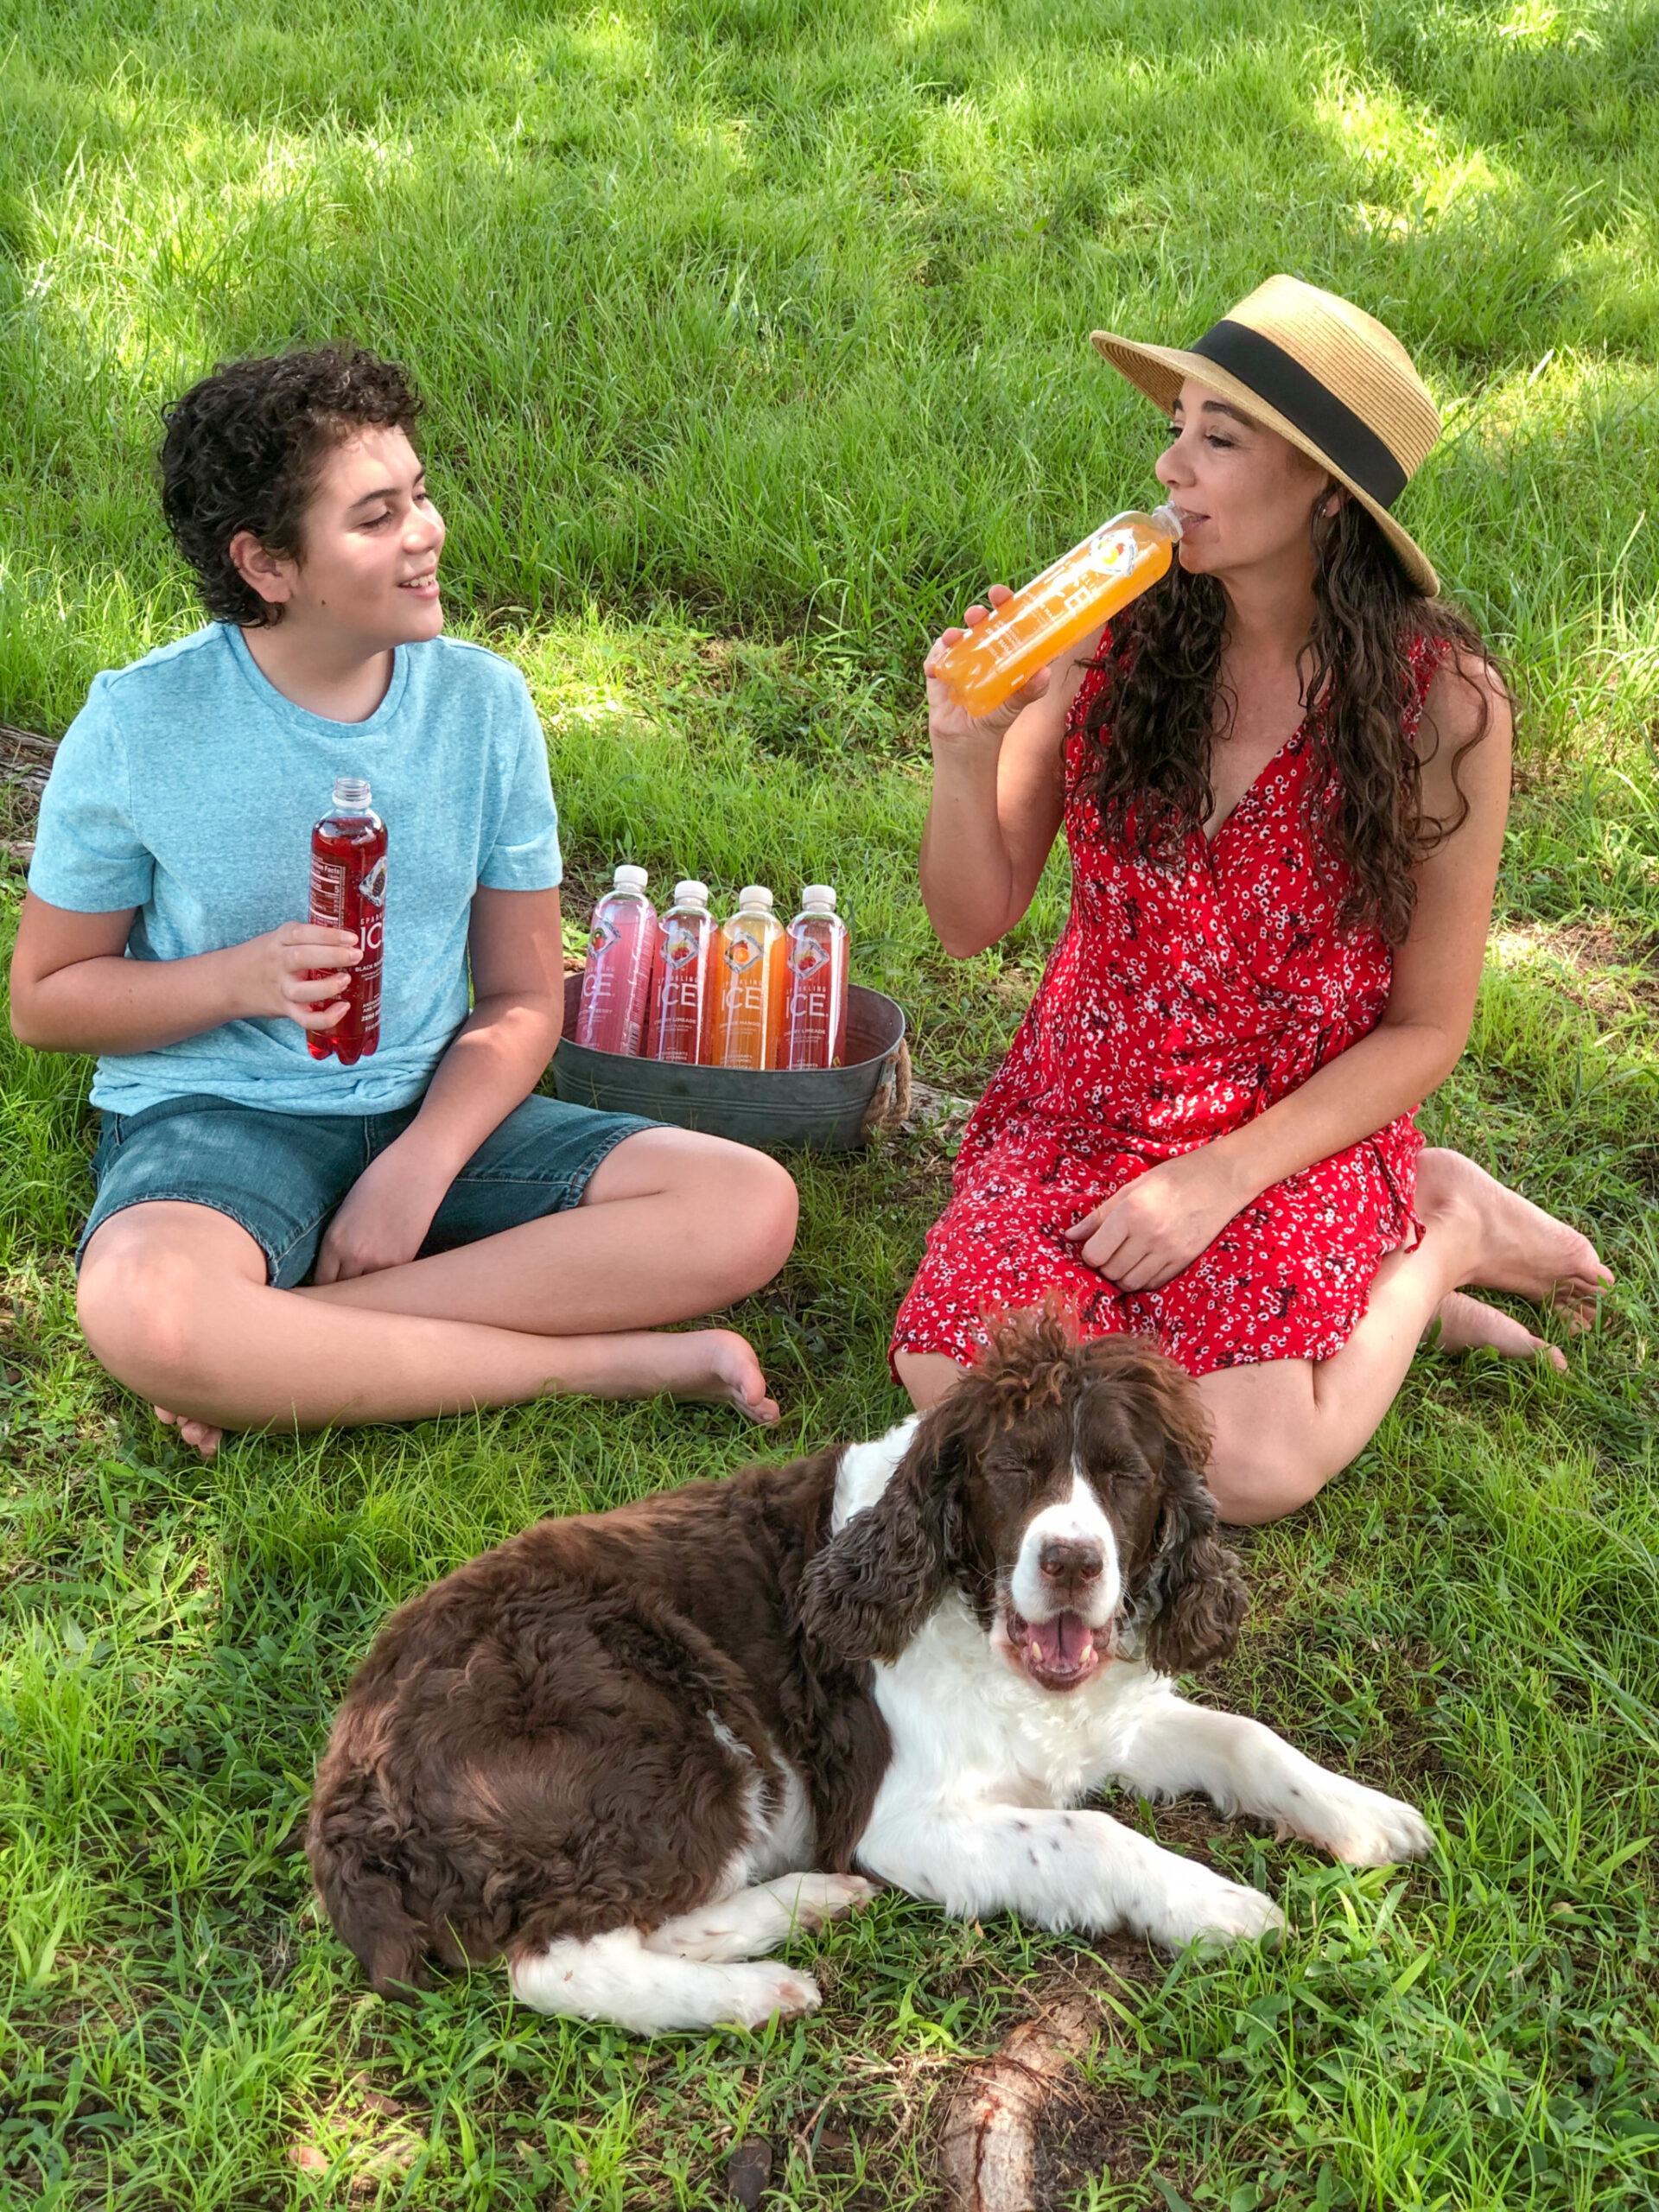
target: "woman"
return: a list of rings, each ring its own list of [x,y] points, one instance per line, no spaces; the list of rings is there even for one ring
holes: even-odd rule
[[[1590,1243],[1450,1151],[1423,1151],[1411,1116],[1461,1054],[1475,1003],[1507,811],[1512,715],[1506,690],[1475,631],[1440,601],[1434,569],[1388,510],[1439,434],[1439,416],[1402,346],[1372,318],[1295,278],[1274,276],[1186,353],[1095,334],[1100,352],[1171,416],[1172,436],[1156,467],[1184,531],[1170,575],[1102,632],[978,721],[952,705],[934,671],[948,629],[927,664],[935,784],[920,864],[925,901],[945,950],[964,958],[1003,938],[1026,911],[1062,823],[1074,868],[1073,912],[1023,1027],[965,1134],[954,1190],[894,1329],[894,1370],[919,1407],[935,1402],[975,1357],[988,1318],[1058,1297],[1086,1332],[1154,1334],[1198,1381],[1216,1436],[1210,1481],[1227,1519],[1264,1522],[1302,1505],[1370,1440],[1431,1323],[1446,1345],[1537,1357],[1541,1339],[1460,1289],[1470,1283],[1518,1293],[1585,1324],[1608,1276]]]

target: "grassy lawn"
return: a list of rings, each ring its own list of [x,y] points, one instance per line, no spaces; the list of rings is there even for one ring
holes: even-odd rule
[[[1158,421],[1089,351],[1090,327],[1181,340],[1276,267],[1349,293],[1392,323],[1423,364],[1450,428],[1402,514],[1510,660],[1524,704],[1521,778],[1475,1038],[1424,1123],[1596,1236],[1620,1286],[1567,1377],[1424,1356],[1373,1446],[1311,1510],[1243,1546],[1257,1610],[1219,1696],[1245,1703],[1306,1750],[1422,1802],[1445,1840],[1430,1866],[1357,1877],[1188,1807],[1125,1816],[1276,1891],[1296,1931],[1280,1954],[1181,1960],[944,1921],[896,1896],[804,1946],[827,2005],[798,2026],[652,2044],[515,2012],[492,1972],[395,2010],[372,1998],[313,1908],[291,1836],[337,1696],[388,1605],[538,1513],[604,1503],[741,1464],[753,1440],[713,1411],[564,1404],[380,1433],[235,1441],[207,1469],[103,1380],[75,1335],[69,1249],[89,1195],[86,1066],[0,1046],[0,2207],[655,2207],[720,2202],[733,2145],[766,2140],[777,2203],[878,2209],[936,2202],[935,2135],[951,2076],[1062,1983],[1100,1991],[1107,2025],[1041,2146],[1045,2204],[1096,2208],[1613,2208],[1659,2201],[1657,1421],[1659,1417],[1659,17],[1649,0],[0,0],[0,719],[57,735],[96,672],[196,625],[150,486],[159,404],[219,357],[346,334],[407,359],[425,384],[454,626],[517,659],[545,714],[578,906],[616,856],[737,884],[838,882],[866,979],[902,998],[925,1080],[970,1093],[996,1062],[1065,912],[1059,871],[1008,944],[958,968],[933,946],[912,880],[926,785],[915,667],[931,631],[989,573],[1018,580],[1150,482]],[[740,1311],[786,1407],[780,1452],[877,1431],[896,1415],[885,1332],[950,1168],[938,1130],[802,1172],[804,1230],[785,1277]],[[22,874],[0,869],[7,941]]]

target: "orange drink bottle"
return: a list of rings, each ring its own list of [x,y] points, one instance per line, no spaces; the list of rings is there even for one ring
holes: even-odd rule
[[[842,1065],[846,1032],[849,974],[849,932],[836,912],[836,893],[829,885],[808,885],[803,891],[803,910],[791,923],[785,934],[785,1002],[779,1066],[791,1070],[825,1069]]]
[[[704,1060],[721,1066],[756,1069],[776,1065],[783,1018],[785,982],[784,926],[775,915],[772,893],[766,887],[752,885],[742,889],[736,911],[718,931],[714,952],[711,1022]]]
[[[657,923],[654,909],[645,895],[647,871],[637,866],[621,863],[614,870],[613,888],[594,906],[575,1039],[581,1046],[637,1057],[643,1049]]]
[[[1159,580],[1167,571],[1182,529],[1174,510],[1166,504],[1147,513],[1130,510],[1116,516],[1036,577],[939,657],[934,670],[953,702],[975,717],[989,714],[1029,677]]]
[[[673,905],[658,922],[652,969],[646,1056],[655,1060],[695,1065],[701,1058],[715,926],[708,902],[708,887],[699,880],[687,880],[676,884]]]

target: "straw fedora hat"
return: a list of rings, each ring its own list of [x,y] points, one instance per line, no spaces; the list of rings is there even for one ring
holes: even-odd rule
[[[1166,413],[1171,411],[1184,380],[1192,377],[1329,468],[1376,520],[1414,583],[1429,597],[1440,591],[1435,569],[1389,510],[1434,443],[1441,427],[1439,413],[1402,345],[1383,326],[1348,302],[1288,275],[1274,275],[1186,350],[1145,345],[1099,331],[1091,339],[1103,357]]]

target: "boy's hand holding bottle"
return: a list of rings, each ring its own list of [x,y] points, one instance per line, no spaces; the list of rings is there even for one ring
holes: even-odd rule
[[[341,981],[360,963],[361,954],[354,931],[303,922],[289,922],[230,950],[226,956],[232,966],[233,1019],[289,1018],[310,1033],[332,1029],[347,1009]]]

